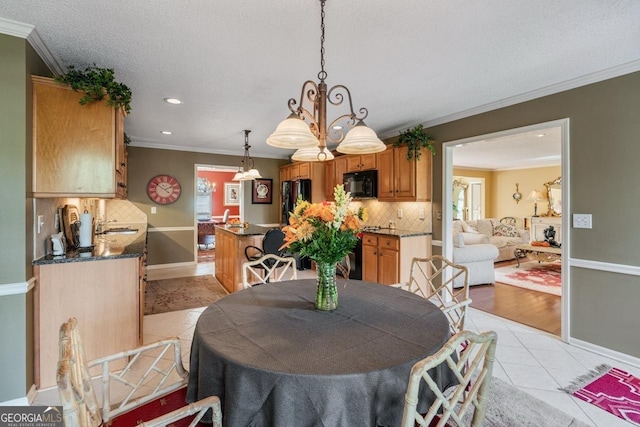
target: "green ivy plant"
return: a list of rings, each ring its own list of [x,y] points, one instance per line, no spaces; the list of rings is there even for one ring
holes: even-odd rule
[[[86,93],[79,101],[82,106],[90,102],[99,101],[107,97],[107,105],[111,106],[116,109],[123,108],[128,115],[131,109],[130,105],[132,94],[130,88],[124,84],[115,81],[115,74],[113,69],[96,67],[95,64],[83,70],[78,70],[72,65],[68,67],[67,73],[56,77],[55,80],[60,83],[68,85],[74,90]]]
[[[407,156],[407,160],[419,160],[421,156],[421,148],[428,148],[435,156],[436,151],[433,145],[433,140],[424,130],[423,125],[418,125],[412,129],[408,129],[400,134],[399,139],[393,143],[394,147],[405,145],[408,147]]]

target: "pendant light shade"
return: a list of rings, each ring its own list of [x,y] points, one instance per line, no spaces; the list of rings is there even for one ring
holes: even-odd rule
[[[310,148],[319,145],[319,140],[312,133],[306,122],[293,113],[287,118],[279,124],[274,132],[270,135],[266,141],[268,145],[280,148],[292,149],[305,148]]]
[[[346,135],[344,139],[336,149],[339,153],[348,154],[375,153],[384,151],[386,148],[385,144],[379,139],[374,131],[365,125],[364,121],[359,121]]]
[[[292,160],[299,161],[317,161],[321,157],[323,161],[326,161],[334,159],[334,155],[326,147],[322,155],[320,153],[320,146],[316,146],[311,148],[301,148],[296,151],[292,156]]]

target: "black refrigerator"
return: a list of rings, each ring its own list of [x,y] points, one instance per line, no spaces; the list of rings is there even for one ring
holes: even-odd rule
[[[281,209],[282,225],[288,225],[290,213],[294,210],[299,195],[304,200],[311,203],[311,180],[307,179],[301,179],[303,180],[287,181],[282,181],[281,186],[282,204]],[[306,258],[300,258],[296,256],[296,268],[299,270],[307,269],[311,267],[311,261]]]

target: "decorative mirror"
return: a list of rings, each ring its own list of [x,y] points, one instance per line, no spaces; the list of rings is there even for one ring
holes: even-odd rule
[[[548,182],[544,184],[547,190],[547,195],[549,207],[546,216],[562,216],[562,180],[560,176],[556,180]]]

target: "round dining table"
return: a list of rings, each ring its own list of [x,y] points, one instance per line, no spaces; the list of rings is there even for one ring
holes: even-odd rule
[[[412,366],[418,361],[438,351],[450,336],[448,321],[437,307],[423,298],[398,288],[355,280],[338,281],[339,307],[330,312],[316,310],[314,304],[316,279],[305,279],[254,286],[220,299],[204,310],[197,322],[191,347],[187,403],[214,395],[221,399],[224,426],[274,426],[281,427],[328,426],[397,426],[401,422],[407,385]],[[447,367],[442,365],[430,372],[442,390],[456,380]],[[433,397],[425,386],[423,404],[425,413]]]

